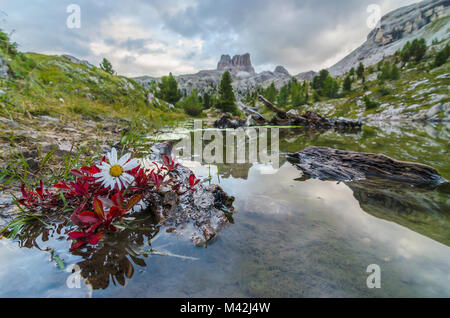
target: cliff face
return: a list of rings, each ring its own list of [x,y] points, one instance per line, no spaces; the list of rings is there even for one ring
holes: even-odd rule
[[[403,47],[406,42],[417,38],[424,37],[429,44],[435,38],[440,40],[448,37],[448,22],[450,0],[427,0],[395,10],[383,16],[378,27],[370,32],[365,43],[329,69],[331,75],[340,75],[346,72],[351,68],[357,66],[361,61],[365,66],[375,64],[385,56],[391,55]]]
[[[222,55],[217,67],[217,71],[229,71],[232,73],[236,74],[240,72],[246,72],[252,74],[256,74],[251,62],[249,53],[242,55],[236,55],[232,58],[228,55]]]

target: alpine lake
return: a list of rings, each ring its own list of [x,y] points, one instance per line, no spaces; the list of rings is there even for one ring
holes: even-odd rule
[[[447,183],[431,190],[385,180],[349,182],[324,181],[304,178],[299,170],[285,159],[284,153],[301,151],[308,146],[323,146],[353,151],[382,153],[396,159],[426,164],[437,169],[444,178],[450,179],[450,123],[418,123],[397,122],[364,125],[361,131],[342,133],[333,130],[319,131],[285,127],[279,128],[279,167],[275,168],[257,159],[243,163],[206,164],[194,156],[179,161],[192,169],[200,179],[218,185],[235,198],[232,222],[206,247],[199,247],[164,230],[156,230],[151,217],[138,215],[139,227],[106,236],[98,248],[70,253],[63,226],[46,227],[41,225],[29,228],[14,240],[0,239],[0,297],[298,297],[450,297],[450,188]],[[173,134],[186,135],[193,134],[192,126],[186,125],[181,129],[168,128],[155,137],[160,140],[175,139]],[[379,265],[381,288],[367,288],[368,268],[372,264]]]

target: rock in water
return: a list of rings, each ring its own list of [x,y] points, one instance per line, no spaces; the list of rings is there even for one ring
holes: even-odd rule
[[[300,152],[287,155],[287,159],[303,172],[305,178],[316,178],[322,180],[329,180],[346,181],[363,180],[369,177],[379,177],[409,183],[415,185],[425,185],[436,186],[447,181],[433,168],[423,164],[400,161],[381,154],[365,153],[353,152],[324,147],[316,147],[312,146],[307,148]]]
[[[170,189],[154,195],[148,206],[146,206],[146,210],[154,215],[163,226],[181,237],[189,238],[195,245],[200,246],[206,245],[210,241],[228,224],[234,209],[233,204],[235,198],[226,194],[219,185],[212,185],[206,186],[201,182],[195,187],[197,191],[193,192],[189,191],[185,194],[179,195]],[[152,160],[160,161],[164,155],[171,156],[172,146],[170,142],[156,144],[152,146]],[[173,172],[185,188],[189,188],[189,177],[193,172],[189,169],[179,164],[175,171]]]

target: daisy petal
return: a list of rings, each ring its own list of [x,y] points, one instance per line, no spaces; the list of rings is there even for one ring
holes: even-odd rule
[[[106,170],[111,168],[111,165],[110,164],[106,162],[102,162],[102,164],[98,167],[102,170]]]
[[[131,159],[130,161],[123,166],[123,170],[126,171],[132,170],[133,169],[139,166],[139,164],[137,160],[135,159]]]
[[[123,178],[130,184],[134,181],[134,177],[131,175],[127,173],[123,173],[122,175],[122,179]]]
[[[110,164],[112,165],[116,165],[117,163],[117,152],[115,148],[113,147],[111,150],[111,157]]]
[[[127,153],[118,160],[118,165],[123,166],[124,166],[126,162],[130,159],[131,155],[130,153]]]

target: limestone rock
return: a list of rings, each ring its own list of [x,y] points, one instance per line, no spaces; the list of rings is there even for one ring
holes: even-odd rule
[[[217,71],[229,71],[233,73],[246,72],[251,74],[255,74],[255,71],[251,63],[250,54],[247,53],[243,55],[236,55],[232,58],[228,55],[222,55],[217,67]]]
[[[365,43],[336,64],[328,69],[331,75],[340,75],[355,67],[361,62],[366,66],[376,64],[385,56],[393,55],[396,51],[400,49],[409,41],[423,37],[430,43],[435,38],[441,40],[447,38],[446,27],[442,31],[436,31],[428,27],[435,20],[449,15],[449,10],[450,2],[447,0],[426,0],[408,6],[402,7],[387,14],[382,17],[379,26],[370,32]]]

